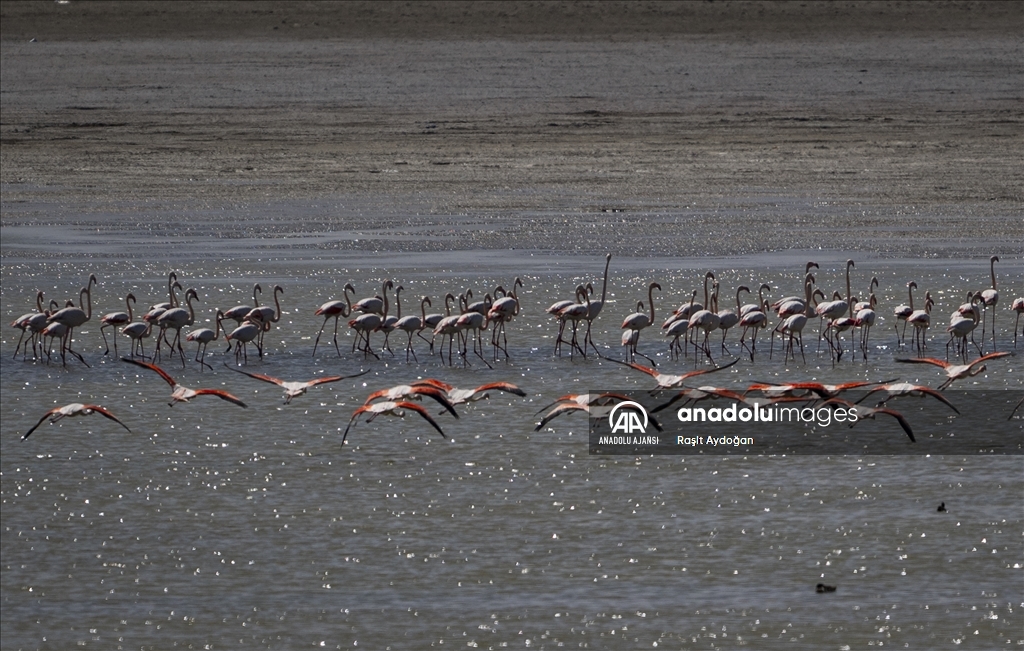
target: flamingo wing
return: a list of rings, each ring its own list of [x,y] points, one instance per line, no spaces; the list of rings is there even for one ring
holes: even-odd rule
[[[284,386],[284,380],[267,375],[248,372],[231,366],[224,362],[224,366],[229,369],[255,379],[281,386]]]
[[[562,414],[573,411],[585,411],[589,413],[589,409],[590,408],[573,403],[565,403],[567,404],[558,405],[547,414],[544,417],[540,423],[536,426],[534,431],[539,431],[550,421]]]
[[[311,387],[321,384],[334,382],[357,377],[369,372],[369,369],[367,369],[355,374],[343,376],[328,376],[312,379],[305,383]]]
[[[368,406],[362,406],[354,411],[346,428],[341,443],[343,446],[344,444],[350,429],[356,423],[358,418],[360,414],[372,411],[372,407]]]
[[[225,391],[218,389],[198,389],[194,391],[196,395],[214,395],[222,399],[234,403],[244,408],[248,407],[245,403],[233,395]]]
[[[446,392],[438,388],[431,386],[414,386],[410,388],[412,393],[420,395],[424,395],[433,399],[441,405],[451,414],[456,418],[460,418],[456,412],[452,403],[449,399]]]
[[[490,390],[496,390],[511,393],[521,397],[525,397],[526,393],[516,385],[506,382],[492,382],[480,386],[473,390],[474,395],[475,394]]]
[[[118,423],[128,431],[132,431],[121,421],[108,410],[98,405],[84,405],[84,409],[90,410]]]
[[[681,378],[683,380],[687,379],[687,378],[723,370],[728,368],[738,363],[739,359],[736,359],[729,363],[722,366],[718,366],[713,368],[696,370],[684,374]]]
[[[157,373],[173,388],[178,386],[177,382],[165,371],[158,366],[154,364],[129,358],[122,357],[121,360],[153,371]]]
[[[41,425],[48,419],[53,415],[60,412],[61,407],[55,407],[45,413],[35,425],[26,433],[21,437],[21,440],[25,440]]]
[[[908,436],[912,442],[916,442],[916,440],[909,424],[905,418],[901,413],[891,409],[880,409],[875,413],[883,413],[894,417]]]
[[[995,359],[1007,356],[1010,356],[1016,354],[1012,352],[993,352],[980,357],[973,362],[972,362],[970,366],[973,366],[991,359]]]
[[[427,410],[423,407],[414,403],[404,401],[396,403],[396,408],[408,409],[419,414],[425,419],[441,434],[443,438],[447,438],[443,431],[436,421],[432,418]]]
[[[924,363],[933,365],[944,369],[951,365],[947,362],[933,358],[898,358],[894,361],[901,363]]]

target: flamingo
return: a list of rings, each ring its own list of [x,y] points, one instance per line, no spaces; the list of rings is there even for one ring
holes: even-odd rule
[[[554,303],[545,310],[545,312],[555,317],[559,327],[555,345],[554,352],[561,356],[561,345],[564,341],[563,336],[564,330],[566,323],[566,318],[562,316],[562,311],[576,303],[572,300],[562,300]],[[579,298],[579,293],[582,285],[578,285],[574,291],[574,298]]]
[[[429,315],[425,315],[423,319],[423,329],[429,329],[432,333],[443,319],[451,315],[451,304],[456,301],[456,297],[450,292],[445,295],[445,314],[433,313]],[[431,355],[434,351],[434,334],[429,340],[424,337],[421,330],[417,334],[420,338],[429,343]]]
[[[490,365],[482,355],[482,346],[481,331],[486,329],[488,323],[486,315],[476,311],[467,311],[458,317],[455,326],[458,330],[465,331],[473,331],[476,335],[474,342],[474,352],[490,369]],[[468,333],[463,341],[462,355],[465,360],[468,353],[467,349],[469,336]]]
[[[455,418],[460,418],[448,396],[446,390],[430,384],[421,384],[417,385],[398,385],[371,393],[363,403],[367,405],[377,400],[383,400],[391,402],[406,400],[420,400],[421,396],[426,396],[436,401]]]
[[[723,370],[735,365],[739,360],[737,359],[727,364],[717,367],[692,371],[679,375],[673,375],[660,373],[656,369],[635,363],[622,362],[618,360],[609,360],[617,363],[622,364],[641,372],[645,373],[654,378],[657,384],[656,388],[652,391],[675,388],[681,386],[684,381],[691,377],[702,375]]]
[[[194,341],[198,343],[195,360],[201,364],[201,371],[204,366],[212,370],[212,366],[205,362],[205,356],[208,344],[212,341],[215,341],[220,335],[221,327],[221,323],[224,318],[224,313],[218,309],[215,316],[215,330],[211,330],[207,328],[202,328],[191,331],[186,337],[186,341]],[[202,357],[199,356],[202,351]],[[228,348],[230,351],[230,343]]]
[[[767,310],[765,306],[767,302],[763,294],[766,290],[770,292],[772,290],[771,286],[765,283],[759,287],[757,303],[744,304],[740,309],[739,314],[741,318],[751,312],[759,311],[762,312],[766,312]]]
[[[154,371],[162,377],[172,388],[171,401],[168,405],[173,407],[177,402],[186,402],[200,395],[213,395],[242,407],[246,407],[244,402],[226,391],[218,389],[191,389],[179,384],[165,371],[155,364],[128,358],[121,358],[122,361]]]
[[[795,361],[795,353],[793,349],[794,341],[798,339],[801,349],[802,359],[806,363],[802,338],[802,332],[809,318],[814,312],[813,298],[822,292],[818,290],[811,291],[815,279],[809,273],[805,278],[805,300],[802,304],[803,310],[786,317],[773,331],[770,349],[770,360],[772,355],[775,331],[789,336],[786,351],[784,358],[791,354]],[[787,305],[793,305],[794,301],[788,301]],[[786,312],[780,309],[780,316]]]
[[[380,296],[375,296],[366,298],[360,300],[352,306],[352,311],[358,311],[367,314],[371,313],[383,316],[384,312],[384,299]],[[385,280],[382,285],[383,293],[394,287],[393,283],[389,280]]]
[[[148,322],[134,322],[129,324],[122,329],[120,333],[129,337],[132,341],[131,357],[134,358],[138,348],[140,356],[145,359],[144,351],[142,343],[142,339],[150,337],[153,321]]]
[[[569,394],[558,397],[552,402],[537,410],[537,414],[563,403],[572,403],[581,406],[589,405],[598,406],[606,406],[610,404],[612,400],[625,401],[633,400],[633,398],[624,394],[612,393],[604,393],[595,395],[588,393],[583,394]]]
[[[500,391],[514,394],[520,397],[525,397],[526,393],[516,385],[506,382],[493,382],[481,385],[473,389],[459,389],[445,382],[430,378],[413,382],[413,386],[433,386],[445,391],[450,402],[455,405],[478,401],[489,397],[488,391]]]
[[[44,328],[48,314],[44,314],[44,309],[42,304],[44,292],[38,291],[36,298],[37,311],[24,314],[11,323],[11,326],[21,330],[21,334],[12,359],[16,357],[26,333],[31,330],[30,341],[33,347],[34,356],[35,358],[35,333],[38,332],[30,327],[33,320],[42,320],[42,325]],[[26,342],[26,347],[23,359],[27,353],[27,348],[28,342]]]
[[[47,411],[39,421],[26,433],[21,437],[21,441],[27,439],[48,418],[51,424],[55,423],[66,417],[85,416],[97,413],[107,418],[116,422],[130,432],[132,431],[110,411],[98,405],[92,404],[73,403],[60,407],[56,407]]]
[[[169,342],[172,356],[176,346],[182,361],[183,369],[185,364],[183,349],[180,340],[180,332],[182,327],[194,323],[194,309],[192,305],[192,300],[199,300],[195,289],[191,288],[186,291],[185,298],[187,309],[179,307],[168,309],[157,318],[156,323],[161,329],[162,334],[157,341],[156,357],[159,355],[161,340],[166,341],[166,331],[173,328],[176,332],[173,342]]]
[[[384,415],[398,417],[404,417],[406,411],[415,412],[426,420],[441,434],[443,438],[447,438],[441,428],[424,407],[408,401],[389,401],[364,405],[355,410],[344,433],[341,444],[344,445],[349,431],[360,415],[366,413],[370,414],[366,422],[370,422],[379,415]]]
[[[168,310],[178,306],[178,300],[174,290],[183,288],[179,282],[175,281],[168,290],[173,301],[173,305],[166,303],[155,304],[150,309],[143,317],[143,321],[148,322],[156,322],[162,314]]]
[[[1018,297],[1013,300],[1011,308],[1017,314],[1014,329],[1014,348],[1017,348],[1017,335],[1020,318],[1023,313],[1024,315],[1024,297]]]
[[[245,363],[247,363],[247,344],[256,340],[264,326],[251,321],[245,321],[231,332],[225,334],[225,339],[229,344],[229,348],[231,340],[235,342],[235,353],[236,363],[238,363],[240,354],[242,355]]]
[[[738,325],[744,329],[741,335],[741,345],[749,352],[752,362],[756,349],[756,339],[758,331],[763,329],[767,326],[768,318],[766,313],[769,308],[768,301],[764,299],[761,310],[749,310],[741,317]],[[752,329],[753,331],[751,347],[747,347],[745,340],[747,333]]]
[[[497,361],[497,355],[499,348],[504,354],[506,359],[510,359],[507,349],[507,339],[505,331],[505,324],[509,322],[519,314],[520,306],[517,294],[517,288],[524,285],[518,276],[513,283],[511,293],[499,299],[495,299],[488,313],[488,318],[497,324],[492,333],[493,359]],[[500,338],[502,343],[498,344]]]
[[[262,289],[259,283],[256,283],[253,288],[253,306],[241,304],[224,311],[223,312],[223,318],[233,320],[239,325],[244,321],[249,313],[255,308],[260,307],[257,293],[262,293]]]
[[[588,312],[586,316],[587,326],[584,341],[584,352],[589,344],[601,358],[601,354],[592,340],[591,331],[593,321],[598,317],[606,300],[606,294],[610,262],[612,255],[611,253],[606,253],[606,266],[604,271],[601,296],[600,300],[594,301],[588,299]]]
[[[564,325],[571,322],[572,328],[572,334],[570,343],[571,358],[574,350],[579,350],[584,357],[586,357],[586,350],[578,344],[578,325],[581,320],[585,320],[589,312],[589,308],[590,296],[585,286],[579,285],[576,289],[575,297],[578,302],[569,305],[563,308],[558,312],[558,316],[563,325],[561,326],[564,330]]]
[[[877,318],[877,314],[874,309],[877,304],[877,299],[874,293],[871,293],[866,307],[862,307],[857,310],[855,320],[857,326],[861,328],[861,347],[864,360],[867,360],[868,343],[870,332]]]
[[[467,312],[475,312],[485,316],[490,309],[493,303],[493,299],[489,293],[486,293],[484,299],[470,304],[467,304],[466,309]],[[473,295],[471,290],[467,290],[467,298],[472,298]],[[499,286],[495,291],[500,290],[504,292],[503,288]]]
[[[155,304],[150,307],[150,311],[160,309],[158,310],[164,311],[178,306],[178,301],[174,291],[175,288],[181,289],[181,285],[177,281],[177,272],[171,271],[168,276],[168,285],[169,301],[167,302]]]
[[[784,395],[797,396],[803,396],[809,391],[824,399],[835,397],[845,391],[875,385],[883,384],[893,381],[888,380],[880,382],[862,381],[854,381],[837,384],[826,384],[815,382],[795,382],[782,384],[759,382],[750,385],[746,392],[757,390],[762,392],[766,395],[779,395],[780,390]]]
[[[797,296],[787,296],[778,300],[771,305],[771,309],[777,313],[781,318],[780,307],[787,302],[794,301],[803,302],[804,298]],[[820,268],[816,262],[810,261],[805,264],[804,283],[806,284],[808,278],[811,278],[813,283],[814,276],[810,273],[810,269],[814,268],[816,269]]]
[[[449,314],[441,319],[434,328],[433,333],[434,338],[439,335],[448,337],[449,349],[448,364],[452,366],[452,351],[455,337],[460,331],[458,324],[459,319],[464,312],[466,299],[466,295],[464,294],[459,297],[460,314],[454,315]],[[441,358],[443,364],[443,342],[441,348]],[[446,296],[446,310],[448,307],[448,296]],[[467,361],[465,356],[463,356],[464,365]]]
[[[897,358],[895,362],[906,363],[924,363],[934,365],[943,369],[947,378],[937,389],[941,391],[946,388],[956,380],[975,376],[987,370],[983,362],[1015,354],[1011,352],[994,352],[980,357],[972,362],[967,364],[958,365],[933,358],[913,358],[909,359]]]
[[[51,356],[51,351],[54,339],[60,339],[63,347],[64,338],[66,337],[69,330],[68,326],[57,322],[48,323],[40,333],[41,339],[49,338],[49,343],[44,343],[44,347],[47,355],[47,363],[49,364]]]
[[[970,307],[975,308],[966,310],[970,315],[970,319],[962,315],[962,306],[952,315],[946,331],[950,334],[950,338],[946,345],[946,355],[947,361],[949,356],[949,346],[957,339],[961,340],[956,344],[963,361],[967,362],[967,335],[972,334],[979,322],[979,311],[976,304],[984,299],[979,295],[970,297]]]
[[[926,292],[925,301],[925,310],[915,310],[906,320],[915,328],[914,337],[916,349],[921,353],[927,347],[925,338],[927,330],[930,324],[930,311],[934,303],[930,295],[930,292]]]
[[[960,414],[959,410],[937,390],[921,385],[915,385],[911,383],[904,382],[883,384],[868,391],[864,397],[857,401],[858,403],[863,401],[876,392],[886,392],[880,404],[883,404],[892,398],[903,396],[922,397],[931,396],[950,407],[955,413]]]
[[[306,381],[286,381],[269,375],[252,373],[239,369],[230,366],[226,364],[224,366],[231,370],[261,381],[278,385],[285,390],[285,397],[284,404],[290,404],[292,399],[305,394],[308,389],[319,384],[330,383],[353,378],[363,375],[369,371],[368,369],[352,375],[342,376],[326,376]]]
[[[853,427],[857,422],[867,419],[874,419],[877,414],[884,414],[893,417],[900,425],[909,438],[911,442],[916,442],[911,427],[905,418],[901,413],[891,409],[885,408],[871,408],[863,405],[855,404],[840,398],[832,398],[823,403],[827,405],[840,405],[852,411],[856,414],[856,419],[850,421],[850,427]]]
[[[740,292],[744,292],[750,293],[749,287],[743,286],[738,286],[736,293],[736,310],[725,309],[718,312],[719,322],[718,328],[723,331],[722,344],[721,343],[722,350],[728,352],[728,350],[725,345],[725,341],[728,330],[737,325],[740,320],[740,315],[742,308],[740,301]]]
[[[990,268],[992,288],[983,290],[981,293],[985,308],[986,315],[989,309],[987,308],[996,306],[999,298],[996,286],[996,278],[994,270],[994,264],[1000,260],[996,254],[990,257]],[[993,351],[996,351],[995,328],[995,310],[993,310],[991,333],[992,331],[992,337]],[[984,347],[985,321],[983,315],[982,332],[982,348]]]
[[[687,334],[689,327],[689,323],[688,316],[684,316],[684,313],[688,315],[692,310],[697,290],[692,290],[690,305],[684,309],[682,308],[671,316],[662,326],[664,336],[672,338],[669,344],[670,359],[671,357],[678,359],[678,354],[681,349],[685,353],[685,348],[679,344],[679,340]]]
[[[815,306],[815,315],[821,317],[826,340],[829,344],[831,351],[836,351],[836,347],[833,343],[829,334],[829,326],[849,312],[851,317],[853,304],[850,280],[850,269],[856,267],[853,259],[847,259],[845,272],[847,293],[844,301],[841,295],[834,294],[834,300]],[[844,329],[852,328],[852,323],[844,323]],[[842,349],[838,348],[837,360],[841,359]],[[819,336],[819,350],[822,335],[820,331]]]
[[[710,332],[717,329],[720,321],[717,312],[713,311],[708,289],[708,280],[715,280],[714,272],[708,271],[705,276],[704,283],[704,297],[706,308],[690,314],[688,325],[688,329],[691,341],[694,345],[695,351],[695,364],[697,347],[695,333],[696,329],[704,330],[704,339],[702,349],[708,359],[713,361],[708,344],[708,339]]]
[[[907,284],[909,299],[909,305],[898,305],[894,310],[894,315],[896,319],[895,325],[898,341],[898,346],[905,345],[905,334],[907,325],[907,321],[914,312],[913,305],[913,290],[917,288],[916,282],[912,281]],[[903,331],[901,336],[898,326],[898,321],[904,321],[904,326]]]
[[[661,292],[661,286],[656,282],[651,282],[648,288],[648,303],[650,307],[650,316],[639,311],[626,317],[622,323],[621,329],[635,332],[635,337],[631,338],[629,358],[630,362],[634,361],[640,331],[648,327],[654,322],[655,316],[655,310],[653,300],[653,290],[657,289]],[[655,363],[645,355],[641,355],[653,364]]]
[[[414,359],[418,362],[412,343],[412,339],[413,335],[421,331],[426,320],[425,307],[431,304],[430,298],[424,295],[421,299],[421,316],[411,315],[398,318],[394,325],[394,327],[407,333],[408,339],[406,350],[406,361],[407,363],[411,352]],[[396,291],[396,301],[398,295]],[[400,315],[400,305],[399,307],[399,317]]]
[[[333,341],[339,356],[341,356],[337,341],[338,320],[340,316],[346,318],[351,314],[352,307],[349,295],[350,290],[354,295],[355,291],[351,284],[346,284],[344,288],[344,301],[329,301],[320,306],[315,312],[315,316],[324,316],[324,321],[315,341],[313,353],[314,358],[318,343],[327,322],[331,318],[335,319],[334,337]]]
[[[109,354],[109,346],[106,339],[104,330],[108,327],[113,327],[124,326],[132,322],[132,303],[136,301],[135,296],[130,292],[126,297],[127,313],[119,312],[114,312],[104,315],[100,320],[100,331],[105,344],[105,350],[104,355]],[[117,339],[115,335],[114,339],[115,345],[115,356],[119,356],[117,349]]]
[[[259,306],[252,309],[248,312],[244,320],[250,320],[262,326],[257,339],[257,347],[262,359],[262,355],[265,333],[271,329],[271,324],[279,322],[282,314],[279,301],[278,294],[283,294],[285,290],[279,285],[275,285],[273,289],[273,297],[275,304],[275,309],[268,306]]]
[[[362,349],[365,357],[367,353],[372,354],[375,358],[380,359],[371,349],[370,334],[381,326],[386,315],[384,309],[386,298],[376,297],[363,299],[353,305],[353,311],[362,311],[363,314],[353,319],[349,320],[348,325],[356,331],[357,339],[353,341],[352,352],[355,352],[357,341],[362,341],[366,344]],[[385,280],[382,287],[382,293],[386,296],[388,290],[394,287],[392,281]],[[380,303],[378,307],[377,300]]]
[[[377,330],[383,332],[385,336],[382,352],[386,350],[394,356],[394,353],[389,344],[389,336],[396,328],[397,324],[401,317],[400,293],[405,289],[401,285],[396,288],[395,292],[396,308],[397,314],[392,316],[388,314],[389,310],[389,305],[387,299],[387,294],[384,295],[385,304],[383,321]]]
[[[79,327],[90,320],[92,311],[91,296],[91,287],[98,282],[94,274],[90,274],[87,286],[80,291],[80,303],[86,305],[88,311],[75,307],[67,307],[56,312],[48,317],[47,323],[59,323],[67,327],[62,344],[62,359],[66,367],[65,353],[70,352],[87,366],[83,357],[71,348],[71,344],[74,328]]]

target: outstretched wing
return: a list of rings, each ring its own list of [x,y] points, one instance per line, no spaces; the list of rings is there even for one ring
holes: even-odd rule
[[[224,400],[231,402],[244,408],[248,406],[243,401],[231,394],[225,391],[217,389],[197,389],[195,391],[196,395],[214,395]]]
[[[224,362],[225,367],[231,370],[261,381],[275,384],[280,386],[284,386],[284,381],[275,377],[267,375],[248,372],[231,366]]]
[[[738,363],[739,359],[738,358],[731,362],[722,366],[717,366],[713,368],[696,370],[685,373],[682,377],[683,380],[692,377],[724,370]]]
[[[313,379],[308,382],[308,386],[314,386],[325,383],[330,383],[361,376],[369,372],[369,369],[367,369],[355,374],[342,376],[327,376]]]
[[[61,407],[55,407],[44,414],[36,424],[26,433],[21,437],[21,441],[27,439],[38,427],[55,413],[60,411]]]
[[[423,407],[414,403],[406,401],[396,402],[396,408],[407,409],[415,412],[419,414],[425,419],[441,434],[443,438],[447,438],[438,423],[432,418],[427,410]]]
[[[433,399],[441,405],[451,414],[456,418],[460,418],[455,410],[453,405],[445,391],[432,386],[427,385],[425,386],[415,386],[411,387],[411,393],[420,395],[424,395]]]
[[[128,431],[132,431],[121,421],[108,410],[98,405],[84,405],[84,408],[92,411],[118,423]]]
[[[550,421],[562,414],[573,411],[585,411],[589,413],[589,407],[581,406],[575,403],[568,403],[557,406],[544,416],[543,420],[536,426],[534,431],[539,431]]]
[[[883,413],[894,417],[908,436],[912,442],[917,442],[908,422],[901,413],[890,409],[879,409],[876,413]]]
[[[653,377],[657,377],[660,373],[653,368],[648,367],[632,362],[625,362],[609,357],[605,357],[604,359],[615,363],[630,367],[634,369],[645,373]]]
[[[980,357],[972,362],[970,366],[973,366],[991,359],[995,359],[1007,356],[1010,356],[1016,354],[1012,352],[993,352]]]
[[[141,361],[129,358],[122,357],[121,360],[153,371],[157,373],[173,388],[177,386],[176,381],[165,371],[156,365],[151,363]]]
[[[933,358],[898,358],[894,361],[901,363],[922,363],[934,365],[944,369],[950,365],[945,361]]]
[[[484,392],[490,390],[496,390],[511,393],[521,397],[525,397],[526,393],[516,385],[506,382],[495,382],[478,386],[473,392],[474,394]]]

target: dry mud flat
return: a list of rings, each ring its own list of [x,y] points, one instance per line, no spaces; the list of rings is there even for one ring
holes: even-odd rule
[[[599,249],[630,255],[738,255],[806,248],[869,252],[889,257],[979,257],[1024,251],[1020,158],[1024,66],[1019,36],[1024,10],[1015,3],[245,3],[15,3],[2,4],[2,198],[5,258],[128,250],[133,237],[174,239],[170,255],[186,255],[202,240],[235,238],[261,249],[388,252],[510,248],[586,253]]]

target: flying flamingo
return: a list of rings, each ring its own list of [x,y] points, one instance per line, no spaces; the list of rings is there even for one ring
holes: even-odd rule
[[[987,315],[988,308],[996,306],[999,298],[996,286],[996,278],[994,270],[994,264],[999,261],[999,256],[993,255],[990,259],[990,267],[992,288],[983,290],[981,293],[985,308],[985,312]],[[995,329],[995,310],[993,310],[991,331],[992,337],[993,351],[996,350]],[[984,346],[985,322],[983,315],[982,332],[982,349]]]
[[[609,393],[595,394],[585,393],[583,394],[569,394],[558,397],[552,402],[537,410],[537,414],[563,403],[570,403],[575,404],[581,407],[588,405],[595,406],[606,406],[613,403],[611,401],[626,401],[633,400],[632,397],[616,393]]]
[[[370,371],[364,370],[352,375],[342,376],[326,376],[306,381],[286,381],[272,376],[261,374],[251,373],[225,364],[226,368],[248,376],[252,378],[277,385],[281,387],[285,390],[285,397],[284,404],[289,404],[293,398],[300,396],[306,393],[307,389],[320,384],[336,382],[361,376]]]
[[[363,403],[367,405],[377,400],[383,400],[389,402],[395,402],[405,400],[420,400],[421,396],[426,396],[436,401],[455,418],[459,417],[445,389],[429,384],[422,384],[418,385],[398,385],[371,393]]]
[[[349,295],[350,290],[354,295],[355,291],[351,284],[346,284],[344,288],[344,301],[329,301],[320,306],[315,312],[315,316],[324,316],[324,321],[315,341],[313,353],[314,358],[319,340],[328,320],[334,318],[335,322],[334,335],[333,341],[339,356],[341,356],[337,341],[338,320],[340,316],[346,318],[351,314],[352,307]]]
[[[808,391],[815,394],[824,399],[835,397],[844,391],[891,382],[891,380],[884,381],[854,381],[837,384],[826,384],[815,382],[795,382],[780,384],[760,382],[749,386],[746,392],[757,390],[767,395],[778,395],[778,391],[786,395],[808,395],[802,392]]]
[[[67,331],[62,342],[62,359],[66,367],[65,353],[70,352],[85,364],[84,358],[71,348],[71,344],[74,328],[79,327],[91,319],[92,308],[91,299],[91,287],[98,282],[95,275],[91,273],[86,287],[80,291],[80,303],[86,305],[88,311],[75,307],[67,307],[56,312],[48,317],[47,323],[59,323],[67,327]]]
[[[157,365],[128,358],[121,358],[121,360],[153,371],[159,374],[172,388],[171,401],[169,405],[173,407],[175,403],[188,401],[195,397],[202,395],[213,395],[242,407],[246,407],[244,402],[226,391],[218,389],[190,389],[179,384],[165,371]]]
[[[679,375],[673,375],[660,373],[656,369],[633,363],[622,362],[617,360],[609,360],[611,361],[625,365],[636,370],[647,374],[654,378],[657,383],[657,387],[652,391],[675,388],[681,386],[685,380],[691,377],[702,375],[723,370],[735,365],[739,360],[737,359],[727,364],[717,367],[692,371]]]
[[[394,327],[407,333],[408,339],[406,350],[406,362],[408,362],[410,352],[414,359],[418,362],[412,343],[412,336],[422,330],[426,318],[425,307],[431,304],[430,298],[424,295],[421,299],[421,316],[411,315],[404,317],[400,317],[400,304],[399,307],[399,317],[395,323]],[[398,295],[396,291],[396,302]]]
[[[661,292],[661,286],[656,282],[651,282],[648,288],[648,302],[650,309],[650,315],[639,312],[634,313],[626,317],[622,323],[621,329],[635,332],[636,336],[631,339],[629,359],[630,362],[634,361],[637,350],[636,351],[640,331],[648,327],[654,322],[655,316],[655,310],[653,300],[653,290],[657,289]],[[641,354],[646,359],[654,364],[653,360]]]
[[[101,406],[92,404],[73,403],[60,407],[56,407],[50,410],[26,433],[21,437],[21,441],[27,439],[48,418],[51,424],[55,423],[66,417],[85,416],[97,413],[122,425],[127,431],[132,432],[127,426],[109,411]]]
[[[424,407],[408,401],[389,401],[364,405],[355,410],[345,431],[341,444],[344,445],[349,431],[360,415],[366,413],[370,414],[366,422],[370,422],[379,415],[384,415],[398,417],[404,417],[406,411],[415,412],[426,420],[441,434],[443,438],[447,438],[441,428]]]
[[[455,405],[481,400],[489,397],[488,391],[500,391],[514,394],[521,397],[525,397],[526,393],[516,385],[506,382],[493,382],[481,385],[473,389],[459,389],[445,382],[430,378],[413,382],[413,386],[434,386],[445,391],[450,402]]]
[[[913,290],[917,288],[916,282],[912,281],[908,283],[909,305],[898,305],[894,310],[894,315],[896,319],[895,325],[898,341],[898,346],[905,345],[905,334],[907,325],[907,321],[914,312],[913,305]],[[903,321],[904,325],[902,335],[900,333],[898,326],[899,321]]]
[[[930,396],[935,398],[942,402],[951,408],[955,413],[960,414],[959,410],[947,399],[939,391],[923,386],[905,382],[884,384],[868,391],[866,395],[856,402],[862,402],[876,392],[885,392],[885,396],[881,399],[881,403],[885,403],[892,398],[903,396],[921,397]]]
[[[601,354],[594,343],[591,334],[592,323],[599,315],[606,300],[606,294],[610,261],[612,256],[609,252],[606,256],[606,266],[604,272],[601,296],[600,300],[589,300],[588,312],[586,316],[587,326],[583,346],[585,352],[589,344],[601,358]]]
[[[115,312],[104,315],[100,320],[100,331],[105,344],[105,355],[109,353],[109,346],[106,339],[104,330],[108,327],[114,327],[116,332],[116,328],[120,326],[125,326],[132,322],[132,303],[136,301],[135,295],[128,293],[126,299],[127,313],[121,312]],[[117,345],[117,338],[115,334],[114,340],[115,344],[115,356],[118,356]]]
[[[946,374],[947,378],[937,389],[942,391],[956,380],[975,376],[986,371],[987,367],[982,363],[986,361],[1012,355],[1012,352],[994,352],[980,357],[969,364],[956,365],[945,361],[932,358],[915,358],[909,359],[897,358],[895,362],[906,363],[924,363],[937,366],[943,369]]]
[[[212,366],[205,362],[205,356],[208,344],[212,341],[215,341],[220,335],[221,325],[224,315],[222,311],[218,309],[215,316],[215,330],[211,330],[207,328],[202,328],[191,331],[186,337],[186,341],[194,341],[198,343],[195,360],[201,364],[201,371],[204,366],[212,370]],[[202,351],[202,357],[199,356]],[[230,351],[230,343],[228,349]]]
[[[912,443],[916,441],[911,428],[905,417],[901,413],[891,409],[885,408],[872,408],[855,404],[840,398],[832,398],[823,403],[827,405],[840,405],[851,410],[855,410],[856,416],[856,420],[851,421],[850,427],[852,427],[861,420],[870,419],[874,419],[877,414],[884,414],[892,417],[897,420],[903,430],[907,435]]]

